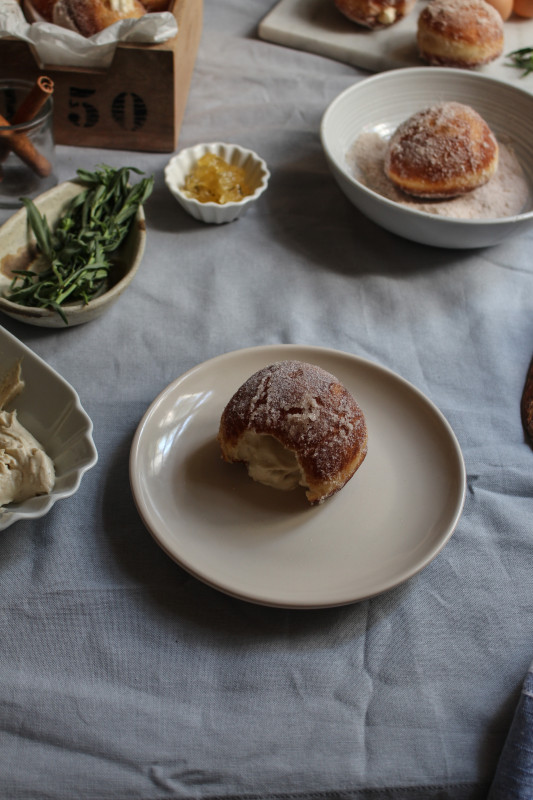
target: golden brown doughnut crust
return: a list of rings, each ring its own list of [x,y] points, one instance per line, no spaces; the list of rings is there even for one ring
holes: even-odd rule
[[[333,0],[334,4],[341,13],[351,21],[368,28],[372,29],[390,26],[404,17],[411,11],[414,6],[415,0]]]
[[[492,61],[501,55],[504,45],[504,27],[502,18],[495,8],[484,0],[431,0],[418,17],[417,41],[420,56],[431,65],[465,68],[473,68]]]
[[[319,503],[342,488],[353,475],[365,458],[367,450],[367,430],[363,412],[347,389],[334,376],[315,365],[293,360],[277,362],[256,372],[236,391],[224,410],[221,419],[218,437],[224,461],[235,461],[234,453],[240,438],[247,431],[272,436],[284,446],[295,453],[309,488],[306,494],[310,504]]]
[[[400,125],[391,138],[385,156],[385,171],[390,180],[403,191],[415,196],[435,199],[457,196],[468,192],[486,183],[496,171],[498,163],[498,144],[488,125],[474,109],[461,103],[444,102],[419,111]]]

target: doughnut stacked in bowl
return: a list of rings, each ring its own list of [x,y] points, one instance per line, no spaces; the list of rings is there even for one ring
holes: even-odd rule
[[[347,198],[370,220],[391,232],[419,243],[446,248],[477,248],[496,244],[533,226],[533,139],[530,134],[530,123],[533,113],[533,95],[509,84],[478,73],[452,68],[415,67],[384,72],[364,80],[346,89],[328,107],[322,119],[320,132],[323,149],[332,174]],[[355,143],[362,134],[374,132],[384,140],[389,140],[400,125],[425,107],[444,102],[461,103],[474,109],[487,123],[497,139],[507,143],[514,153],[522,171],[527,194],[519,211],[508,216],[476,218],[456,218],[428,212],[427,206],[397,202],[369,187],[350,160],[349,155]]]

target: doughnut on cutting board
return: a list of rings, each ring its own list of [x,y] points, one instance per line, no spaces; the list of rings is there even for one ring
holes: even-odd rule
[[[267,41],[334,59],[374,72],[404,67],[427,66],[418,56],[416,41],[417,19],[427,0],[419,0],[409,15],[390,27],[378,30],[368,30],[348,21],[335,7],[332,0],[281,0],[259,24],[258,33],[261,38]],[[533,73],[523,79],[521,70],[507,65],[510,60],[505,57],[509,52],[524,47],[533,47],[533,20],[512,16],[504,25],[504,54],[494,62],[475,70],[515,85],[533,93]]]

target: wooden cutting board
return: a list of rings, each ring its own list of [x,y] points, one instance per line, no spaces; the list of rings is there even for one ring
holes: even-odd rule
[[[347,20],[335,7],[332,0],[281,0],[261,22],[258,31],[260,38],[274,43],[332,58],[372,72],[379,72],[383,70],[424,65],[418,55],[416,44],[417,21],[421,9],[427,4],[427,0],[419,0],[410,15],[389,28],[373,31],[365,29]],[[533,47],[533,20],[513,17],[504,24],[505,43],[503,55],[493,63],[479,68],[480,72],[505,81],[533,93],[533,73],[522,79],[520,70],[507,65],[510,61],[504,55],[523,47]]]

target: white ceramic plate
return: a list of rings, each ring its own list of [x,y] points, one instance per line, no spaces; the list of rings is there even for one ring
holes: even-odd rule
[[[259,347],[228,353],[197,366],[170,384],[150,405],[135,434],[130,455],[130,479],[135,502],[146,527],[169,556],[202,581],[233,596],[261,604],[302,609],[342,605],[370,597],[398,585],[422,569],[438,554],[453,532],[462,511],[465,489],[465,471],[460,447],[446,419],[426,397],[395,373],[357,356],[323,348],[283,345]],[[313,362],[334,374],[351,390],[365,413],[369,434],[368,455],[356,475],[341,491],[318,507],[308,506],[303,490],[286,493],[252,482],[243,466],[222,462],[216,440],[221,412],[236,389],[257,369],[285,358]]]
[[[97,453],[92,437],[92,422],[82,407],[78,395],[72,386],[38,356],[5,329],[0,326],[0,371],[3,376],[13,364],[22,359],[22,377],[26,385],[21,394],[8,406],[8,410],[16,409],[19,421],[37,438],[54,463],[57,478],[52,493],[0,508],[0,531],[19,520],[37,518],[46,514],[58,500],[69,497],[77,491],[84,473],[97,462]]]

